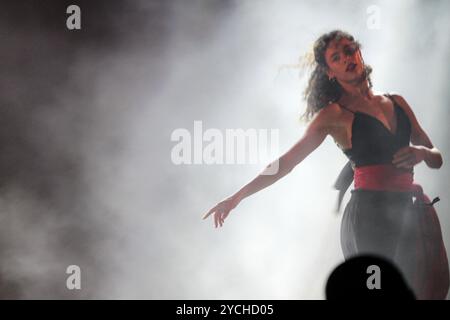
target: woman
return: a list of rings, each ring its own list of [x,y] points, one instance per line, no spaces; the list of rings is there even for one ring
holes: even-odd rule
[[[442,299],[446,297],[449,284],[448,264],[438,219],[432,206],[437,199],[430,203],[419,186],[413,183],[413,167],[423,161],[430,168],[439,169],[442,165],[442,156],[421,127],[408,103],[401,96],[375,93],[372,89],[370,78],[371,68],[364,63],[358,44],[350,34],[336,30],[321,36],[314,44],[314,66],[305,95],[307,106],[305,116],[310,122],[305,133],[297,143],[277,160],[279,168],[277,174],[267,175],[263,172],[233,195],[217,204],[204,215],[203,220],[213,213],[215,226],[222,226],[229,214],[243,199],[272,184],[287,174],[313,151],[330,135],[350,160],[338,179],[337,186],[343,193],[354,178],[355,182],[350,200],[345,209],[341,227],[341,246],[346,259],[358,254],[378,254],[391,260],[399,267],[419,299]]]

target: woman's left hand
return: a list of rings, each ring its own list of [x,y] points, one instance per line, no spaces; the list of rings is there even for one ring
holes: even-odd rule
[[[426,155],[426,148],[421,146],[409,146],[402,148],[394,154],[392,163],[398,168],[411,168],[424,160]]]

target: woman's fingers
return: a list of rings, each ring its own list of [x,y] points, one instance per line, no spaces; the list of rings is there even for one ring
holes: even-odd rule
[[[411,155],[410,154],[407,154],[394,158],[392,162],[394,163],[392,164],[396,164],[405,160],[411,157]]]
[[[222,227],[223,223],[223,217],[222,213],[218,213],[217,216],[217,226]]]
[[[417,163],[416,159],[414,155],[410,155],[410,156],[394,161],[393,164],[398,167],[413,166]]]
[[[227,216],[228,216],[229,212],[230,211],[225,211],[225,213],[224,211],[220,217],[221,225],[221,227],[224,223],[224,221]]]
[[[413,167],[415,163],[414,162],[412,159],[408,159],[406,160],[401,162],[396,165],[399,168],[409,168]]]
[[[394,155],[394,157],[397,157],[402,155],[406,153],[409,153],[411,150],[409,146],[405,146],[407,147],[404,147],[398,150]]]
[[[230,214],[228,213],[232,210],[228,207],[227,203],[219,203],[208,211],[203,217],[202,219],[205,219],[214,213],[214,224],[215,228],[223,226],[225,218]]]
[[[215,206],[209,210],[203,217],[202,219],[205,219],[210,215],[216,210],[217,206]]]
[[[406,156],[402,156],[402,157],[397,159],[393,161],[393,164],[397,166],[397,167],[410,168],[417,164],[419,162],[417,159],[415,154],[413,153],[411,153]]]
[[[395,156],[392,162],[395,164],[396,164],[412,157],[414,155],[411,153],[404,153],[404,154],[397,156]]]
[[[214,221],[216,229],[218,227],[222,227],[224,223],[224,217],[223,213],[219,212],[217,212],[214,217]]]
[[[397,168],[398,167],[403,167],[407,166],[412,165],[412,163],[411,159],[406,159],[406,160],[399,162],[395,164]]]

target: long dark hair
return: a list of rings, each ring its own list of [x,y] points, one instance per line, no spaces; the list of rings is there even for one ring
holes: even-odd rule
[[[315,41],[313,49],[314,59],[312,62],[312,70],[304,96],[307,106],[302,118],[308,121],[321,109],[331,103],[337,102],[341,97],[343,90],[339,83],[334,79],[330,80],[327,73],[328,66],[325,59],[325,52],[330,42],[334,40],[338,41],[343,38],[345,38],[355,43],[359,49],[360,45],[352,35],[346,32],[339,30],[334,30],[324,34]],[[364,65],[366,79],[369,81],[369,86],[372,87],[370,76],[372,69],[369,65]]]

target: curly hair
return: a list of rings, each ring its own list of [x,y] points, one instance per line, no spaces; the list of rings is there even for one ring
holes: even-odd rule
[[[313,47],[314,61],[312,61],[312,70],[304,96],[307,105],[306,110],[302,116],[302,117],[308,121],[321,109],[331,103],[337,102],[340,98],[343,92],[343,90],[339,83],[334,79],[330,80],[327,73],[328,67],[325,58],[325,52],[329,44],[334,40],[338,41],[343,38],[345,38],[355,43],[359,49],[360,45],[351,34],[340,30],[334,30],[324,34],[316,40]],[[369,65],[364,65],[364,73],[366,78],[369,82],[369,86],[372,87],[370,76],[372,69]]]

